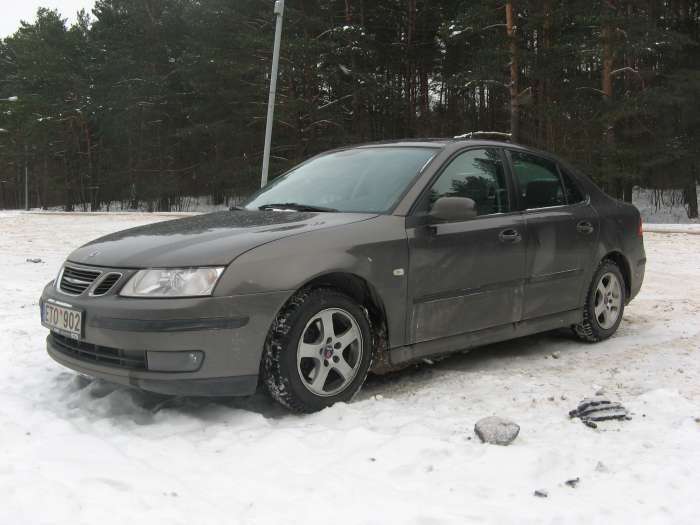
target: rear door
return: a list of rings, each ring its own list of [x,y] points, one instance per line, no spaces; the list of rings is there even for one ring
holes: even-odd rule
[[[407,217],[407,232],[409,244],[409,338],[414,343],[452,336],[514,322],[520,319],[525,265],[525,225],[521,214],[513,209],[513,193],[506,173],[503,152],[498,148],[480,148],[459,152],[446,166],[419,201],[413,215]],[[446,196],[468,197],[476,201],[477,217],[467,220],[452,222],[431,222],[427,215],[433,203],[439,198]]]
[[[590,264],[598,233],[597,215],[586,197],[571,176],[560,170],[556,162],[544,157],[521,151],[509,150],[510,166],[518,193],[518,202],[526,223],[527,236],[526,249],[526,279],[524,288],[523,319],[530,319],[580,308],[582,293],[585,286],[586,266]]]

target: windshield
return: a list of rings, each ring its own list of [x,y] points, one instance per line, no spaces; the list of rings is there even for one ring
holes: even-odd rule
[[[245,209],[254,210],[277,204],[280,209],[304,209],[315,208],[346,212],[384,213],[392,208],[419,172],[436,153],[436,149],[423,147],[374,147],[350,149],[321,156],[300,165],[261,190],[245,205]]]

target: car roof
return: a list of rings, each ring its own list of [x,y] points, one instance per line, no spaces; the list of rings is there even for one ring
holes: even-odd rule
[[[350,145],[332,151],[366,148],[393,147],[421,147],[441,149],[449,149],[453,151],[468,147],[504,147],[515,150],[520,150],[544,157],[563,164],[568,165],[565,161],[553,153],[528,146],[514,143],[506,140],[475,138],[465,138],[461,136],[452,138],[425,138],[392,140],[380,141]]]
[[[405,139],[380,141],[350,145],[342,149],[372,148],[379,147],[416,147],[445,148],[449,147],[454,148],[458,148],[472,146],[511,147],[511,148],[536,151],[530,148],[503,140],[483,139],[473,139],[457,137],[455,138],[427,138]]]
[[[445,152],[454,153],[464,148],[475,147],[499,147],[526,152],[546,158],[567,168],[580,176],[586,177],[565,160],[550,152],[504,140],[479,138],[468,138],[463,136],[448,138],[411,138],[379,141],[364,143],[353,144],[320,153],[318,156],[355,149],[364,149],[388,147],[419,147],[436,149]]]

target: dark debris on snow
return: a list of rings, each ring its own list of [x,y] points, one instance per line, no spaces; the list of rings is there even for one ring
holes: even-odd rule
[[[592,428],[597,428],[597,422],[609,420],[631,420],[628,410],[618,402],[613,402],[604,398],[597,397],[595,398],[586,398],[581,401],[576,409],[569,412],[569,418],[580,418],[583,423]]]

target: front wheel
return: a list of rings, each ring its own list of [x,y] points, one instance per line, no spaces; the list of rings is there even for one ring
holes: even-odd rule
[[[589,289],[584,308],[584,318],[582,323],[574,326],[574,331],[580,339],[589,342],[597,342],[608,338],[614,334],[618,328],[623,316],[626,297],[626,291],[623,277],[617,264],[609,260],[604,260],[600,265],[594,275]]]
[[[286,407],[299,412],[314,412],[340,401],[349,401],[361,388],[372,362],[373,352],[369,321],[365,310],[348,296],[336,290],[323,288],[301,291],[292,298],[277,316],[268,336],[262,363],[263,382],[271,396]]]

